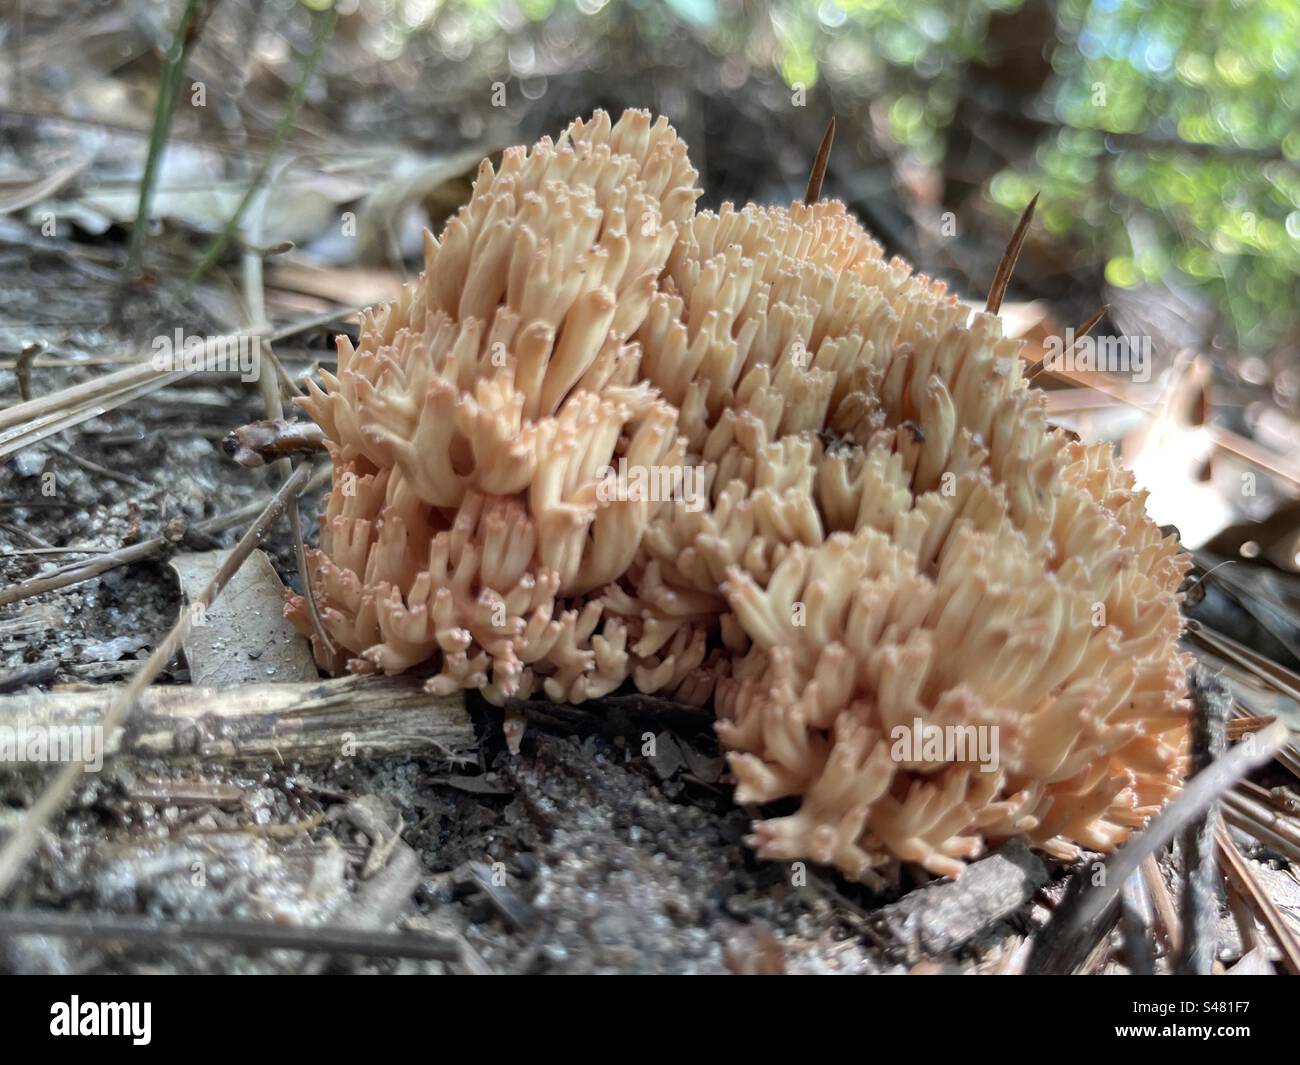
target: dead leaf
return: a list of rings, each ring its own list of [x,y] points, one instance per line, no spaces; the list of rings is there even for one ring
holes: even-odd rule
[[[284,588],[265,554],[259,550],[252,553],[226,587],[218,601],[205,611],[196,612],[195,622],[183,646],[194,686],[226,687],[255,682],[316,680],[319,676],[307,642],[283,616]],[[228,551],[180,554],[171,560],[187,602],[195,600],[227,557]]]

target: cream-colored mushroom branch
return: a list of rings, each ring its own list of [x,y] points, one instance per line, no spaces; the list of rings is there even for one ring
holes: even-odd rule
[[[340,652],[318,656],[331,671],[434,671],[431,691],[476,688],[492,701],[535,694],[578,703],[624,685],[715,708],[742,803],[799,798],[797,812],[756,822],[751,842],[769,859],[815,859],[872,882],[901,860],[950,876],[997,839],[1023,835],[1057,856],[1116,846],[1178,788],[1184,773],[1187,710],[1177,591],[1189,560],[1146,516],[1143,497],[1107,447],[1084,447],[1052,429],[996,316],[972,313],[937,283],[891,260],[837,202],[696,212],[697,175],[671,126],[632,110],[613,125],[604,113],[480,170],[470,201],[426,247],[426,270],[396,303],[366,314],[356,348],[340,337],[338,365],[301,403],[326,434],[335,476],[312,569],[320,616]],[[287,611],[306,634],[313,632],[304,603],[294,596]]]

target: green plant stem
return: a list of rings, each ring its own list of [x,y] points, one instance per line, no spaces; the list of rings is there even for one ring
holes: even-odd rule
[[[187,298],[194,286],[218,260],[233,237],[246,210],[261,186],[273,161],[297,115],[311,78],[324,54],[325,48],[332,34],[337,17],[337,11],[332,8],[318,17],[318,24],[312,49],[305,62],[301,77],[295,87],[287,107],[276,129],[267,153],[235,211],[208,247],[202,258],[189,275],[181,300]]]
[[[149,223],[161,156],[167,141],[179,96],[180,81],[202,25],[199,14],[206,0],[188,0],[167,57],[161,81],[144,173],[141,181],[139,205],[129,241],[126,276],[131,279],[139,274],[145,237]]]

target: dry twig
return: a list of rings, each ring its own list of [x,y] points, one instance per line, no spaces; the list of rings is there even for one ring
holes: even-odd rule
[[[0,590],[0,607],[47,592],[74,585],[116,568],[137,562],[161,553],[176,544],[176,539],[160,536],[118,549],[93,560],[75,563],[62,570],[29,579]],[[264,500],[258,500],[234,511],[196,524],[191,531],[201,536],[212,536],[256,516],[268,503]],[[322,485],[330,476],[330,470],[325,468],[312,477],[301,492],[307,492]]]
[[[104,732],[105,756],[128,754],[145,757],[192,758],[224,763],[263,759],[315,763],[332,761],[351,751],[366,755],[436,755],[456,760],[475,745],[475,735],[461,692],[441,698],[425,693],[418,677],[351,676],[315,682],[242,685],[218,689],[182,685],[145,688],[136,706],[121,733]],[[105,713],[105,695],[116,698],[120,688],[0,696],[0,719],[16,730],[92,727],[101,724]]]

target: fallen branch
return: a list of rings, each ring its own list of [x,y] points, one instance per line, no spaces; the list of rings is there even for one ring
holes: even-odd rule
[[[1210,975],[1216,958],[1219,904],[1216,890],[1219,878],[1215,849],[1214,833],[1219,820],[1218,804],[1213,801],[1203,816],[1190,822],[1181,833],[1180,842],[1183,864],[1182,920],[1184,940],[1177,966],[1179,972],[1186,975]],[[1199,665],[1188,678],[1193,707],[1190,735],[1192,773],[1200,773],[1223,755],[1226,749],[1225,730],[1232,713],[1232,696],[1225,680]]]
[[[403,933],[323,926],[290,927],[270,922],[236,920],[221,922],[161,921],[148,917],[23,910],[0,913],[0,938],[21,935],[54,935],[83,940],[128,942],[161,948],[180,942],[207,942],[224,943],[252,950],[286,949],[310,952],[452,961],[462,958],[458,940],[426,933]]]
[[[424,692],[419,678],[347,677],[317,682],[244,685],[221,689],[187,686],[147,687],[125,725],[106,738],[104,753],[235,762],[272,758],[288,762],[321,763],[347,755],[432,754],[456,759],[474,746],[474,730],[461,693],[439,698]],[[37,729],[76,729],[101,725],[108,701],[121,693],[123,686],[81,691],[32,692],[0,698],[0,721],[20,734]]]

